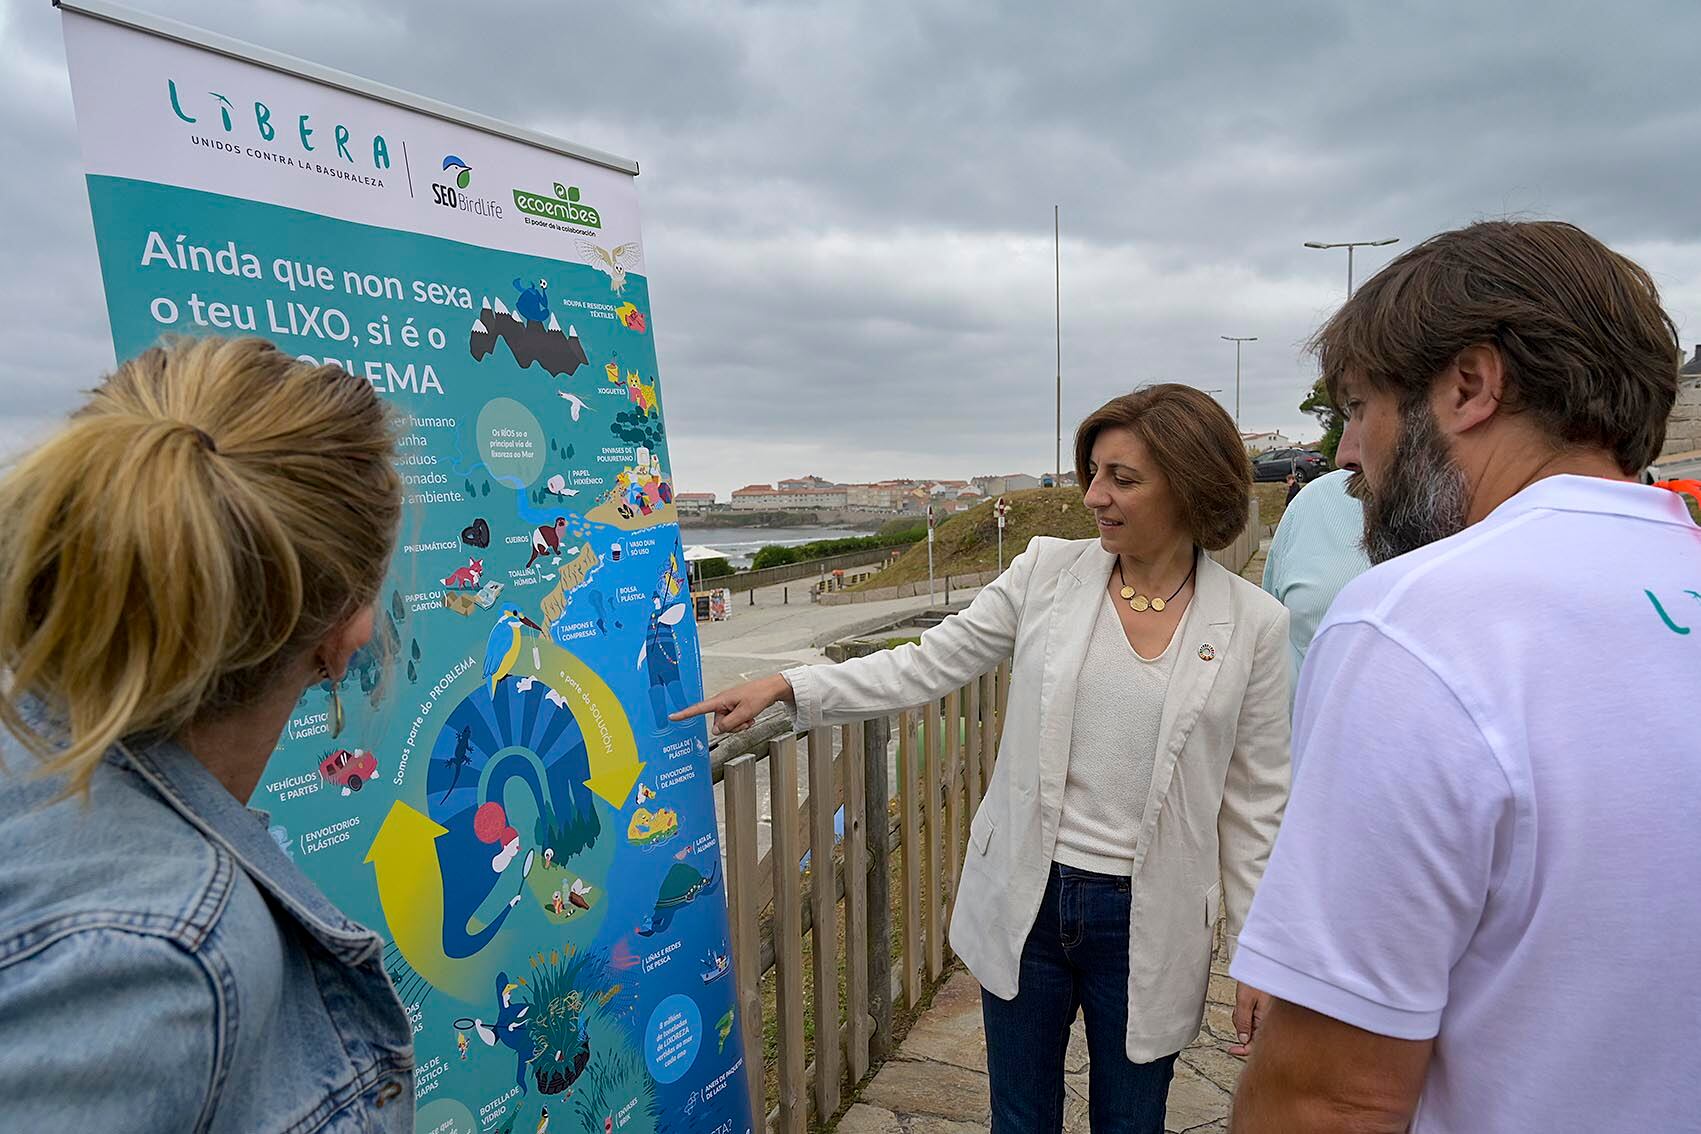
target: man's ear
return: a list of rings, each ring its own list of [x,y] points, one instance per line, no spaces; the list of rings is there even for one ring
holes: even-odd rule
[[[375,627],[375,607],[368,603],[336,625],[322,642],[315,654],[316,659],[333,681],[340,681],[345,674],[353,654],[371,640]]]
[[[1497,346],[1487,343],[1466,347],[1441,374],[1431,391],[1431,403],[1437,423],[1443,433],[1450,436],[1465,433],[1491,420],[1500,410],[1506,391],[1506,361]]]

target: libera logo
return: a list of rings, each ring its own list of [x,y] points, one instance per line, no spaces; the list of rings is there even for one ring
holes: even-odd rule
[[[200,124],[202,118],[215,110],[224,135],[239,133],[248,133],[248,118],[252,118],[253,137],[268,143],[276,141],[279,134],[273,108],[259,100],[253,101],[251,113],[245,108],[239,112],[231,99],[219,92],[206,92],[214,102],[209,106],[185,99],[173,79],[167,79],[170,108],[177,118],[188,124]],[[312,140],[319,131],[310,114],[294,115],[293,135],[304,153],[315,153],[321,147]],[[334,123],[332,130],[336,155],[349,164],[357,164],[349,145],[354,135],[344,123]],[[371,141],[371,167],[376,170],[389,170],[391,163],[387,141],[381,134],[373,134]],[[289,114],[276,116],[287,123]]]
[[[547,197],[519,189],[512,190],[515,204],[521,212],[536,217],[593,228],[601,228],[600,212],[592,206],[582,203],[579,188],[556,183],[553,186],[554,197]]]
[[[431,186],[433,204],[494,219],[501,219],[503,206],[496,200],[476,197],[465,191],[470,187],[473,169],[460,157],[451,153],[442,159],[441,171],[452,184],[434,181]]]

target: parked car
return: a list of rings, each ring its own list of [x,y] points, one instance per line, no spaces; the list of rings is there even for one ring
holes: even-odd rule
[[[370,781],[377,773],[377,761],[371,753],[361,749],[339,749],[332,752],[321,761],[319,773],[324,780],[343,788],[344,794],[359,791],[365,782]]]
[[[1260,482],[1282,482],[1291,473],[1295,474],[1303,484],[1330,471],[1332,466],[1320,451],[1295,448],[1276,448],[1257,455],[1253,460],[1254,480]]]

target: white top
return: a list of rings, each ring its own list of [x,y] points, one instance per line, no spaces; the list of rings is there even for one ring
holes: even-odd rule
[[[1164,704],[1185,613],[1167,646],[1156,659],[1144,659],[1131,645],[1108,595],[1103,596],[1077,683],[1066,780],[1054,854],[1055,862],[1100,874],[1128,876],[1133,872],[1137,837],[1150,792]]]
[[[1272,540],[1262,579],[1262,588],[1283,603],[1290,613],[1289,642],[1293,676],[1296,682],[1312,638],[1339,590],[1371,566],[1362,546],[1364,518],[1363,504],[1345,491],[1351,472],[1341,469],[1310,482],[1286,508]]]
[[[1393,1037],[1437,1040],[1414,1132],[1694,1130],[1701,1068],[1701,971],[1692,961],[1701,933],[1701,736],[1695,716],[1701,681],[1701,536],[1677,496],[1649,487],[1565,475],[1536,482],[1468,531],[1372,569],[1341,591],[1309,653],[1297,702],[1292,799],[1231,968],[1235,978],[1358,1027]]]

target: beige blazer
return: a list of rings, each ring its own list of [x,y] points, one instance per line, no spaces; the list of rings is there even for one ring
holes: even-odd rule
[[[1289,788],[1288,612],[1270,596],[1201,553],[1194,599],[1179,631],[1184,634],[1162,711],[1157,757],[1133,863],[1127,1055],[1143,1063],[1178,1051],[1196,1037],[1203,1017],[1215,920],[1224,907],[1231,954],[1274,841]],[[951,946],[987,991],[1006,1000],[1017,994],[1020,957],[1043,897],[1052,862],[1067,771],[1077,678],[1115,558],[1094,539],[1073,542],[1041,536],[965,609],[924,634],[919,643],[838,664],[789,669],[799,729],[852,720],[933,700],[1014,656],[1007,715],[995,773],[973,821],[950,933]]]

